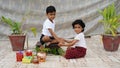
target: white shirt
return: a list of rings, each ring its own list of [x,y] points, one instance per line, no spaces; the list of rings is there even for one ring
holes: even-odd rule
[[[49,28],[50,28],[54,31],[55,26],[55,22],[53,20],[53,24],[49,19],[46,19],[43,25],[42,33],[43,35],[52,36],[48,29]]]
[[[85,36],[84,38],[84,33],[82,32],[78,34],[77,34],[75,38],[73,39],[78,40],[80,41],[76,42],[73,46],[70,47],[80,46],[81,47],[87,48],[86,43]]]

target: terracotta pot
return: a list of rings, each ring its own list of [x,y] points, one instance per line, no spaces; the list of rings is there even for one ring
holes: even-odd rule
[[[107,51],[117,51],[119,47],[120,40],[120,36],[112,36],[108,35],[110,36],[106,35],[103,35],[102,41],[103,40],[104,49]]]
[[[23,35],[13,35],[9,36],[9,38],[12,46],[12,50],[15,51],[23,51],[24,49],[25,37],[27,36]]]

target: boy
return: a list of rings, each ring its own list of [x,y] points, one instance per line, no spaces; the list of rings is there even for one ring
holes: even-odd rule
[[[83,57],[86,55],[86,49],[87,51],[86,42],[84,37],[84,33],[83,33],[85,25],[83,21],[81,20],[75,20],[72,24],[74,30],[77,34],[75,38],[73,39],[75,40],[70,41],[66,40],[67,43],[66,44],[60,43],[59,42],[59,46],[68,46],[68,48],[67,49],[64,57],[67,59],[71,59]]]
[[[62,38],[56,37],[58,36],[54,33],[55,23],[54,19],[56,14],[56,10],[54,6],[48,6],[46,9],[46,14],[47,18],[44,23],[43,25],[42,34],[40,38],[40,41],[42,45],[45,43],[47,43],[47,45],[54,43],[64,42],[62,40]]]

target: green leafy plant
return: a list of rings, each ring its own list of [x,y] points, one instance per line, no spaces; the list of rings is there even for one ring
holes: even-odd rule
[[[37,31],[37,29],[35,27],[31,27],[30,30],[30,31],[33,33],[34,37],[36,37]],[[27,50],[28,48],[28,36],[26,36],[27,38],[26,37],[27,45]],[[27,34],[27,33],[26,32],[26,34]]]
[[[114,3],[110,5],[109,6],[102,10],[99,10],[99,13],[102,15],[103,19],[99,21],[102,22],[103,26],[104,24],[105,34],[112,34],[112,36],[116,36],[118,32],[117,30],[120,26],[120,14],[117,14],[116,11]]]
[[[34,27],[30,28],[30,29],[36,38],[37,30],[35,27]]]
[[[63,55],[64,53],[63,49],[58,46],[58,44],[51,44],[48,46],[46,46],[46,48],[50,48],[49,52],[48,53],[56,55]]]
[[[54,47],[53,48],[43,47],[46,46],[45,44],[39,47],[36,47],[35,50],[37,52],[45,52],[49,54],[59,55],[63,56],[65,53],[62,48],[58,48]]]
[[[49,48],[41,47],[37,47],[35,48],[36,52],[45,52],[47,53],[51,50]]]
[[[1,17],[1,21],[9,26],[12,31],[12,34],[24,34],[23,30],[22,32],[23,28],[22,30],[23,25],[22,27],[23,23],[24,22],[25,22],[29,16],[30,12],[25,12],[25,13],[22,18],[20,22],[16,21],[14,21],[10,18],[8,18],[4,16]]]
[[[13,21],[9,18],[7,18],[3,16],[1,18],[2,22],[6,23],[11,29],[12,30],[12,34],[21,34],[22,32],[21,27],[21,23],[19,22]]]
[[[19,35],[24,34],[26,36],[27,46],[27,50],[28,48],[28,37],[27,33],[28,31],[27,30],[23,32],[22,28],[23,26],[22,27],[23,21],[24,23],[29,16],[29,13],[25,13],[23,17],[22,18],[21,22],[17,22],[12,20],[12,19],[2,16],[1,19],[1,21],[9,26],[12,32],[12,36],[13,34],[16,35],[16,34]],[[36,37],[37,31],[38,30],[34,27],[33,27],[29,29],[34,35],[34,37]]]

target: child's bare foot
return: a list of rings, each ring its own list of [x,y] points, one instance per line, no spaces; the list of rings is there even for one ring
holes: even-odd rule
[[[46,45],[48,46],[52,43],[49,42],[47,42]]]
[[[43,49],[45,47],[42,45],[41,44],[40,49]]]

